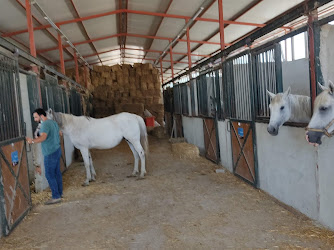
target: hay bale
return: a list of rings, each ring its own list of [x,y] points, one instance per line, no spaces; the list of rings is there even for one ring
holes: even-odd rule
[[[123,70],[122,69],[121,66],[117,64],[118,65],[115,65],[111,66],[111,70],[114,72],[118,72]]]
[[[180,142],[182,143],[172,143],[171,145],[173,154],[178,157],[181,158],[187,158],[194,159],[199,157],[199,150],[197,146],[184,142]]]
[[[161,126],[157,127],[155,127],[152,132],[152,135],[158,138],[164,138],[165,136],[165,132],[163,127]]]
[[[101,74],[102,77],[106,78],[110,78],[111,76],[109,71],[103,71]]]
[[[135,114],[142,116],[144,112],[144,105],[141,103],[122,103],[124,104],[119,104],[115,105],[116,110],[116,113],[127,112]]]

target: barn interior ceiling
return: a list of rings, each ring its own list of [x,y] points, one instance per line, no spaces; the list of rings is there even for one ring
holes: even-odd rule
[[[60,66],[63,58],[65,68],[71,68],[75,66],[75,59],[78,59],[80,64],[92,65],[105,65],[143,63],[154,63],[162,70],[165,82],[170,80],[172,76],[179,74],[218,52],[223,46],[227,47],[235,43],[248,34],[264,26],[270,21],[305,1],[302,0],[159,0],[53,0],[36,0],[31,2],[32,21],[34,29],[34,41],[38,58],[49,65]],[[23,50],[29,51],[30,38],[28,33],[26,9],[29,0],[1,0],[0,17],[0,36],[14,43]],[[307,21],[307,15],[264,37],[266,39],[288,32]],[[334,3],[330,2],[319,10],[324,15],[329,15],[333,10]],[[258,39],[252,46],[261,43],[264,39]],[[59,49],[59,38],[62,42],[62,53]],[[223,26],[223,33],[219,32]]]

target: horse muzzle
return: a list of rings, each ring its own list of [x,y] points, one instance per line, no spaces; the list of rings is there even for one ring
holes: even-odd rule
[[[274,136],[278,135],[279,127],[271,126],[273,125],[268,125],[267,129],[268,133],[272,135],[273,136]]]
[[[309,131],[307,132],[308,140],[311,143],[320,144],[318,145],[322,144],[322,143],[321,139],[324,134],[323,132],[311,131]]]

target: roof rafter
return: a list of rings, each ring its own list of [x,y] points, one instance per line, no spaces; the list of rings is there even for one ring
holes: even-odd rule
[[[123,13],[136,14],[143,15],[158,16],[162,17],[182,19],[187,20],[191,18],[192,17],[186,16],[169,14],[152,12],[143,11],[139,11],[126,9],[120,9],[114,11],[102,13],[84,17],[73,19],[57,22],[54,24],[59,25],[64,25],[72,23],[80,22],[93,19],[111,15]],[[229,24],[245,25],[249,26],[262,27],[266,24],[260,24],[248,22],[240,22],[234,21],[224,20],[224,23]],[[24,30],[21,30],[10,32],[3,34],[3,37],[8,37],[24,33],[26,33],[29,31],[26,29],[22,29]],[[219,19],[214,19],[197,17],[195,20],[198,21],[212,22],[219,23]],[[34,31],[39,30],[46,29],[51,27],[51,25],[40,25],[42,26],[34,27]]]

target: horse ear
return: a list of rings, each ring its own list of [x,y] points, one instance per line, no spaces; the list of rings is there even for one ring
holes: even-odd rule
[[[318,84],[319,88],[323,91],[327,90],[327,87],[322,85],[318,82]]]
[[[291,89],[290,85],[288,88],[284,93],[284,97],[286,97],[290,94],[291,90]]]
[[[332,95],[334,92],[334,86],[333,82],[329,80],[329,90]]]
[[[276,95],[267,90],[266,90],[268,95],[269,95],[272,100]]]

